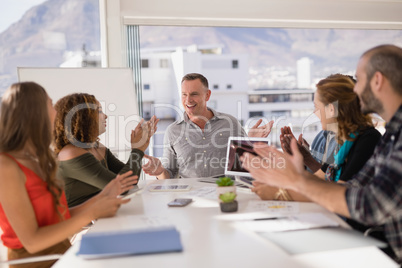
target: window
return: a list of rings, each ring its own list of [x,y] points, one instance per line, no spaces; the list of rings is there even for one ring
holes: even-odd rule
[[[143,87],[144,90],[150,90],[150,84],[144,84]]]
[[[136,26],[127,26],[139,28],[139,45],[133,45],[131,49],[140,49],[140,59],[147,59],[158,64],[160,68],[143,67],[140,71],[143,84],[151,84],[155,100],[149,99],[151,94],[147,94],[146,101],[150,103],[163,99],[167,104],[177,103],[181,79],[184,74],[195,72],[202,73],[209,81],[209,87],[214,92],[207,106],[219,107],[218,111],[228,113],[246,122],[253,116],[265,117],[268,121],[283,116],[283,122],[291,122],[294,127],[304,127],[303,122],[314,113],[312,107],[314,89],[310,88],[302,89],[298,87],[297,72],[307,71],[305,85],[314,85],[321,79],[333,73],[355,74],[356,62],[349,59],[358,59],[365,48],[383,43],[400,43],[402,36],[402,30],[310,29],[215,27]],[[168,118],[173,122],[181,116],[179,104],[164,109],[154,106],[150,112],[161,118]],[[217,33],[229,41],[222,45],[215,43]],[[275,51],[260,44],[275,43]],[[161,156],[164,149],[156,149],[154,156]],[[307,57],[306,64],[297,64],[298,60]],[[293,119],[291,111],[298,109],[294,112],[299,116]],[[157,146],[163,147],[162,140]],[[161,126],[158,131],[165,131]]]
[[[232,60],[232,67],[233,69],[237,69],[239,67],[239,63],[238,60]]]
[[[14,22],[12,27],[6,27],[0,31],[2,38],[0,42],[0,97],[11,84],[18,81],[17,66],[30,67],[101,67],[101,58],[100,49],[101,45],[100,36],[100,24],[99,1],[79,1],[75,3],[74,8],[70,8],[71,3],[63,2],[63,16],[56,14],[60,14],[60,10],[51,8],[46,1],[27,1],[26,6],[31,8],[19,20]],[[26,24],[26,21],[30,21],[29,28]],[[3,1],[2,9],[5,9]],[[10,10],[11,15],[14,10]]]
[[[160,68],[168,68],[169,67],[169,63],[168,59],[160,59]]]
[[[254,112],[249,112],[249,116],[250,118],[257,117],[263,117],[263,112],[261,111],[252,111]]]
[[[141,62],[141,68],[149,68],[149,60],[147,59],[142,59]]]

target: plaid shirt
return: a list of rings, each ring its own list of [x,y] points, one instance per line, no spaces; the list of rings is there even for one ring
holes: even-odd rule
[[[398,262],[402,263],[402,137],[401,133],[402,123],[402,105],[386,125],[386,132],[380,141],[377,145],[373,154],[364,167],[347,184],[348,188],[345,195],[351,218],[360,222],[366,225],[383,225],[385,237],[398,258]]]

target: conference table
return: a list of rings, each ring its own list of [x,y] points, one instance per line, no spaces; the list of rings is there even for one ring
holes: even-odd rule
[[[115,217],[97,220],[87,233],[133,230],[140,228],[156,228],[172,225],[180,232],[180,237],[183,248],[183,252],[175,252],[141,255],[136,255],[88,260],[77,254],[80,246],[79,240],[59,259],[53,267],[59,268],[102,267],[211,267],[363,267],[399,267],[391,259],[375,246],[371,245],[347,248],[329,249],[325,250],[318,248],[309,252],[299,253],[290,253],[286,249],[257,232],[234,224],[255,217],[259,212],[250,212],[250,204],[261,202],[258,196],[253,193],[248,189],[237,188],[237,200],[239,204],[239,211],[230,213],[224,213],[220,211],[218,199],[215,190],[216,184],[201,182],[195,178],[190,179],[141,180],[138,186],[143,189],[132,198],[130,202],[121,206]],[[292,214],[309,213],[324,215],[346,230],[350,228],[342,219],[317,204],[305,202],[291,202],[298,207]],[[156,184],[160,185],[179,184],[188,184],[192,186],[189,192],[168,191],[164,192],[152,192],[148,190]],[[193,202],[184,207],[168,207],[167,203],[182,196],[192,198]],[[323,245],[330,245],[336,242],[336,238],[317,237]],[[312,235],[302,241],[297,241],[307,246],[315,239]],[[293,234],[290,232],[279,232],[279,237]],[[323,228],[324,231],[332,228]]]

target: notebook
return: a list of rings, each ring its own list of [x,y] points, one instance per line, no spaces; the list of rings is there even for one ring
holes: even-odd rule
[[[80,248],[77,254],[83,258],[88,259],[94,259],[116,257],[128,255],[135,255],[155,253],[174,252],[181,252],[183,249],[180,238],[180,233],[173,227],[165,228],[121,231],[88,233],[82,236]]]

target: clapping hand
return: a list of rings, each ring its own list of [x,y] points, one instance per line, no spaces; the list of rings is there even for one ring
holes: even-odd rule
[[[157,176],[161,174],[164,170],[164,166],[163,168],[161,161],[158,158],[147,155],[144,155],[145,158],[148,159],[148,162],[143,165],[143,169],[144,173],[145,173],[152,176]]]
[[[291,130],[290,127],[284,126],[286,127],[281,128],[281,133],[280,138],[281,146],[284,152],[287,152],[288,154],[292,154],[291,146],[290,146],[292,139],[296,140],[298,142],[296,143],[299,151],[303,157],[303,161],[306,166],[310,168],[310,169],[314,174],[321,166],[321,164],[315,160],[313,156],[311,154],[309,148],[310,147],[306,140],[303,138],[302,134],[300,134],[298,139],[297,140],[296,139]]]
[[[150,139],[157,129],[157,124],[160,120],[155,117],[157,116],[153,116],[148,122],[144,122],[144,119],[141,119],[137,126],[133,131],[132,129],[131,138],[131,143],[132,149],[138,149],[144,152],[147,148],[149,144],[150,140]]]
[[[160,120],[161,119],[157,119],[155,115],[153,116],[152,116],[150,120],[147,122],[150,132],[149,130],[149,135],[150,137],[154,135],[157,130],[157,125]]]
[[[274,121],[272,120],[266,124],[262,126],[259,125],[264,121],[261,119],[259,119],[255,125],[249,130],[248,135],[250,137],[261,137],[265,138],[266,137],[270,134]]]
[[[299,150],[303,156],[304,157],[308,155],[310,155],[309,146],[309,145],[305,139],[303,138],[302,134],[300,134],[298,139],[295,137],[290,128],[291,127],[286,126],[282,128],[281,129],[280,139],[282,150],[288,153],[288,154],[292,154],[292,151],[290,147],[291,140],[294,139],[298,142],[297,143]]]
[[[295,153],[292,155],[278,151],[274,147],[264,144],[255,148],[255,152],[259,155],[257,156],[250,153],[245,153],[239,158],[242,162],[242,166],[250,172],[253,178],[255,178],[257,182],[264,183],[275,187],[292,189],[295,181],[304,171],[303,158],[298,149],[296,140],[292,140],[290,146],[291,150]]]

